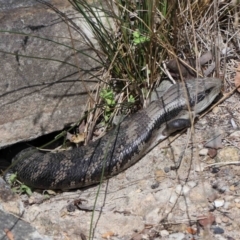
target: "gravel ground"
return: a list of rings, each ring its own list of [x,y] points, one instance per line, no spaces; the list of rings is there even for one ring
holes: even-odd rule
[[[164,141],[131,168],[105,182],[100,186],[95,186],[87,189],[61,193],[47,192],[35,192],[30,198],[24,195],[11,198],[3,197],[3,191],[0,195],[0,205],[3,210],[18,216],[36,228],[38,232],[49,239],[77,239],[81,240],[88,239],[91,227],[93,239],[110,239],[114,240],[167,239],[175,240],[192,239],[239,239],[240,231],[240,198],[239,194],[240,172],[239,160],[240,138],[240,130],[233,123],[239,124],[240,114],[239,95],[236,93],[195,124],[195,133],[191,135],[190,130],[179,137],[169,145],[169,141]],[[181,167],[176,171],[166,171],[182,156]],[[16,232],[15,239],[21,239]],[[207,148],[206,144],[212,148]]]

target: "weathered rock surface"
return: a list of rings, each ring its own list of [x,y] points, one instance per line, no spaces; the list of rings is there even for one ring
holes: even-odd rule
[[[84,70],[79,74],[79,69],[89,70],[96,67],[96,62],[89,57],[79,54],[75,55],[75,51],[73,50],[68,27],[57,13],[35,0],[21,1],[14,0],[10,1],[0,0],[0,57],[1,61],[0,68],[0,129],[1,136],[0,141],[0,148],[18,142],[33,139],[41,135],[49,133],[63,128],[65,124],[73,122],[79,119],[84,109],[87,97],[87,90],[91,89],[93,85],[88,79],[88,74]],[[50,0],[45,1],[53,5],[59,10],[69,16],[73,16],[78,26],[82,25],[73,8],[68,1],[62,1]],[[77,39],[74,43],[75,49],[94,56],[80,40],[80,36],[78,32],[71,28],[72,38]]]
[[[0,223],[1,221],[0,238],[3,239],[11,239],[11,235],[12,237],[13,235],[15,240],[51,240],[51,238],[42,236],[37,232],[35,228],[30,225],[30,224],[15,216],[0,210]]]
[[[37,230],[22,218],[24,211],[24,207],[22,202],[19,196],[16,194],[14,194],[0,176],[0,239],[4,239],[27,240],[50,240],[51,238],[39,234]]]

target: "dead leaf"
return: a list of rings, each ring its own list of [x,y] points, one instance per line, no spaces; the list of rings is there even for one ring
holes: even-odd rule
[[[199,220],[198,221],[199,225],[203,227],[203,228],[210,227],[215,221],[215,216],[211,213],[210,213],[206,216],[202,216],[198,217]]]
[[[162,182],[166,177],[166,173],[162,170],[161,169],[157,169],[154,173],[156,181],[158,182]]]
[[[213,148],[209,148],[208,150],[208,154],[210,158],[214,158],[217,154],[217,150]]]
[[[85,130],[85,125],[86,127],[85,121],[82,121],[78,128],[78,130],[80,134],[84,132]]]
[[[149,229],[153,228],[153,224],[144,224],[145,229]]]
[[[45,190],[44,189],[43,194],[47,193],[49,195],[56,196],[57,192],[56,194],[56,191],[52,190]]]
[[[80,132],[76,134],[72,134],[68,132],[67,133],[66,139],[73,143],[78,144],[84,142],[86,137],[85,128],[86,125],[84,121],[82,121],[78,128],[78,132]]]
[[[81,232],[80,236],[82,240],[87,240],[87,237],[82,233]]]
[[[194,235],[197,233],[197,230],[190,227],[187,227],[186,230],[189,234]]]
[[[83,142],[84,142],[86,135],[85,133],[75,134],[75,135],[68,132],[67,135],[66,139],[67,138],[70,142],[77,144]]]
[[[14,240],[14,238],[13,234],[10,230],[5,228],[4,231],[6,235],[9,240]]]
[[[115,235],[115,233],[111,231],[109,231],[107,232],[103,234],[102,233],[102,238],[108,239],[109,238]]]
[[[240,86],[239,88],[240,84],[240,64],[239,64],[236,70],[235,81],[235,86],[238,87],[237,91],[240,92]]]

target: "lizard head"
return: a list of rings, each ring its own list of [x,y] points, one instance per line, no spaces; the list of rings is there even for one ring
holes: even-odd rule
[[[222,84],[222,80],[217,78],[206,78],[200,79],[202,78],[196,78],[198,79],[190,80],[186,81],[189,102],[192,109],[193,108],[194,109],[196,114],[199,113],[205,109],[210,105],[220,92],[221,90]]]

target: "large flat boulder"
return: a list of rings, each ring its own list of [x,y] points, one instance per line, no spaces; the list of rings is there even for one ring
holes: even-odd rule
[[[72,28],[70,28],[56,12],[37,1],[33,0],[22,1],[14,0],[10,1],[0,0],[0,30],[10,32],[0,32],[0,134],[0,149],[11,144],[36,138],[38,136],[62,129],[64,125],[78,120],[83,112],[88,95],[87,91],[92,89],[96,81],[89,81],[89,75],[84,71],[78,71],[81,69],[90,70],[98,66],[95,61],[89,56],[95,56],[83,42],[78,32]],[[77,27],[81,27],[82,24],[78,15],[68,1],[58,1],[51,0],[46,1],[75,21]],[[72,47],[72,42],[70,38],[69,29],[71,29],[71,34],[73,39],[75,49],[80,50],[89,55],[87,56],[75,51]]]

